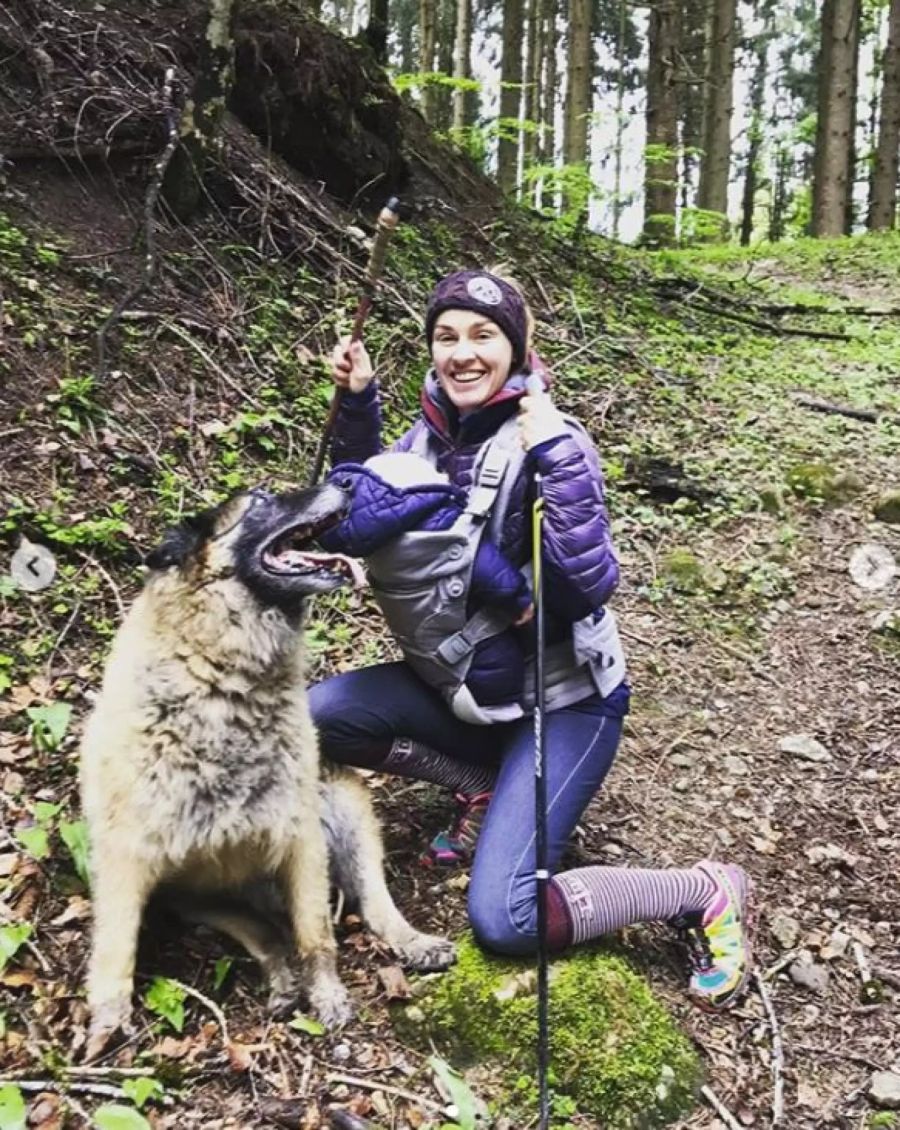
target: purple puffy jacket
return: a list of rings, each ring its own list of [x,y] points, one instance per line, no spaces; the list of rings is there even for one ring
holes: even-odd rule
[[[563,636],[566,626],[605,606],[618,584],[619,568],[611,542],[599,460],[591,443],[583,433],[573,428],[568,434],[543,443],[530,451],[510,497],[499,549],[519,568],[531,558],[530,510],[532,474],[535,468],[541,472],[544,496],[544,553],[548,643]],[[422,414],[391,450],[409,451],[415,438],[425,429],[438,466],[455,485],[467,491],[471,487],[475,460],[481,447],[517,409],[519,399],[524,395],[526,374],[516,372],[486,405],[461,419],[444,394],[433,371],[428,373],[421,396]],[[332,462],[362,462],[381,451],[381,423],[376,384],[372,382],[362,393],[343,393],[332,442]]]

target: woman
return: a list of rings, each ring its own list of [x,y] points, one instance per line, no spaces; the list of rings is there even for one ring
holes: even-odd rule
[[[552,677],[545,722],[549,881],[549,945],[557,950],[640,921],[671,920],[685,933],[691,966],[690,991],[706,1008],[726,1008],[740,996],[750,973],[750,943],[746,927],[749,881],[742,869],[706,860],[688,869],[651,870],[592,866],[556,872],[568,839],[613,762],[630,698],[613,619],[604,609],[618,582],[618,565],[611,545],[599,461],[584,431],[556,409],[547,395],[526,395],[525,378],[541,364],[529,348],[533,318],[519,290],[504,278],[485,271],[461,271],[443,278],[428,301],[425,330],[433,364],[422,391],[422,415],[393,448],[422,454],[471,497],[482,485],[474,470],[490,444],[517,425],[524,458],[509,461],[500,521],[490,530],[502,553],[526,570],[530,559],[530,485],[537,470],[543,479],[546,637]],[[521,955],[536,949],[533,722],[528,718],[480,727],[456,718],[443,696],[405,661],[338,675],[311,689],[311,705],[325,755],[339,762],[441,784],[455,790],[461,810],[455,828],[432,842],[427,859],[438,866],[464,861],[476,846],[469,889],[469,914],[475,935],[487,949]],[[361,462],[380,451],[380,417],[372,364],[362,344],[343,341],[334,351],[332,377],[343,393],[332,448],[333,460]]]

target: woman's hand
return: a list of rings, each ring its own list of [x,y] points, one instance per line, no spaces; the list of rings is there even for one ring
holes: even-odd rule
[[[519,615],[513,622],[513,626],[521,626],[531,621],[535,614],[535,605],[531,602]]]
[[[332,352],[332,378],[338,387],[356,393],[364,391],[373,379],[374,374],[370,358],[361,341],[352,342],[349,335],[342,338]]]
[[[568,430],[565,419],[553,403],[549,395],[544,393],[537,395],[526,395],[519,401],[519,425],[521,441],[526,452],[547,441],[566,434]]]

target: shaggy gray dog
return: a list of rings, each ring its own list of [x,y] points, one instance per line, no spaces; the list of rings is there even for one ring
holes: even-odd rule
[[[443,969],[454,960],[451,942],[415,931],[395,906],[385,886],[381,837],[365,784],[351,771],[319,763],[317,739],[306,701],[300,631],[305,597],[342,585],[359,568],[345,558],[308,552],[316,536],[340,518],[347,501],[343,491],[326,485],[280,496],[259,489],[239,496],[172,529],[147,562],[151,575],[116,636],[98,699],[87,725],[81,749],[81,787],[92,852],[94,926],[88,992],[92,1016],[87,1055],[96,1057],[117,1030],[128,1031],[138,932],[145,904],[159,890],[187,917],[230,932],[258,960],[270,982],[270,1007],[281,1010],[296,999],[291,959],[298,954],[308,1003],[326,1025],[338,1026],[352,1015],[349,997],[338,976],[329,908],[330,874],[359,908],[368,925],[412,968]]]

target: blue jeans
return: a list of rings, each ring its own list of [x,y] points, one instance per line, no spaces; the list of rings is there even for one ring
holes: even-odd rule
[[[465,761],[496,765],[500,775],[480,834],[469,887],[469,916],[477,939],[487,948],[509,954],[528,954],[536,948],[535,809],[533,720],[529,717],[509,723],[478,727],[458,720],[437,692],[423,683],[405,663],[398,661],[339,675],[310,688],[310,704],[324,756],[345,764],[372,764],[368,756],[374,748],[386,752],[395,738],[410,738]],[[604,699],[597,695],[548,714],[545,723],[548,818],[548,863],[552,874],[557,868],[572,831],[602,783],[615,757],[630,694],[624,683]]]

